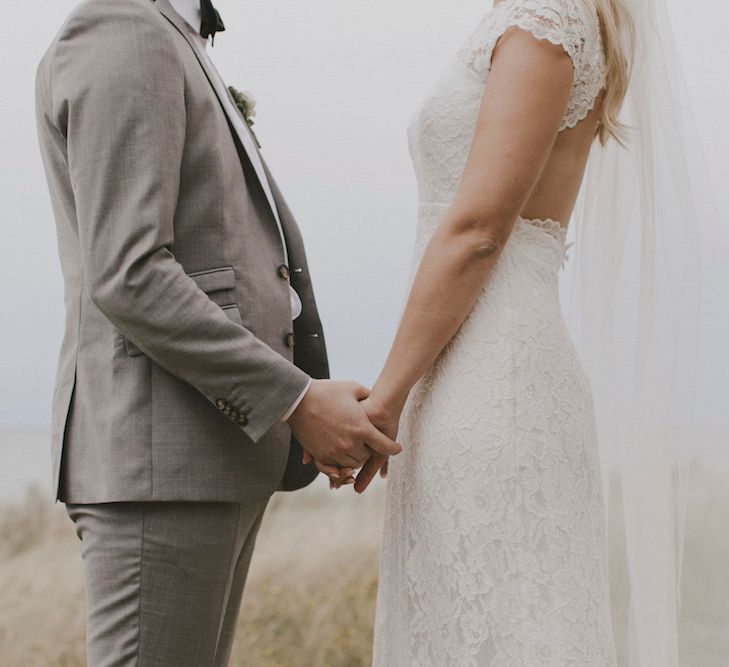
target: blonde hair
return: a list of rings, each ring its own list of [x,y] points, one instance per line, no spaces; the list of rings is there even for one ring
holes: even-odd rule
[[[597,131],[600,142],[604,145],[611,136],[623,145],[626,127],[618,120],[618,115],[627,91],[632,64],[635,37],[632,19],[622,0],[594,0],[597,10],[606,62],[606,84]]]

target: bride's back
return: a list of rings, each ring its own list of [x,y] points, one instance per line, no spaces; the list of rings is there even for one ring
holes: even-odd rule
[[[544,169],[522,212],[524,219],[552,219],[566,225],[572,213],[580,187],[592,144],[596,137],[596,132],[601,115],[602,93],[596,100],[594,108],[575,127],[566,129],[559,133]]]
[[[519,170],[528,167],[536,158],[508,145],[507,135],[513,134],[513,126],[504,131],[498,125],[511,116],[512,125],[518,125],[522,145],[532,125],[553,112],[530,102],[529,90],[513,90],[514,86],[525,86],[525,68],[520,50],[527,35],[559,46],[560,53],[568,55],[574,69],[566,107],[562,109],[558,134],[536,184],[527,197],[521,216],[527,219],[552,219],[566,225],[574,206],[592,143],[599,130],[612,129],[608,112],[615,104],[611,91],[619,91],[619,86],[613,86],[598,8],[601,1],[567,0],[507,0],[497,4],[477,27],[416,112],[410,127],[410,146],[417,177],[421,205],[445,207],[452,202],[466,175],[481,188],[485,203],[495,191],[509,191],[508,183],[525,180]],[[476,150],[484,154],[490,149],[491,157],[480,161],[477,169],[466,169],[479,129],[488,129]],[[510,39],[509,55],[502,59],[497,78],[491,68]],[[491,94],[489,107],[484,112],[484,91]],[[502,167],[515,173],[495,178]],[[503,202],[491,201],[494,211],[503,208]],[[523,100],[520,110],[514,109],[515,99]]]

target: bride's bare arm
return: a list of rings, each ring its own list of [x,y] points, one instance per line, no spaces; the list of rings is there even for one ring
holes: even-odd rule
[[[500,40],[495,50],[471,151],[460,186],[444,221],[432,236],[423,257],[389,356],[368,402],[370,417],[384,430],[393,432],[411,388],[428,369],[459,328],[476,301],[540,175],[552,149],[568,102],[573,76],[573,64],[563,49],[545,40],[539,41],[518,28],[510,28]],[[360,474],[357,487],[360,491],[368,484],[382,460],[376,458]]]

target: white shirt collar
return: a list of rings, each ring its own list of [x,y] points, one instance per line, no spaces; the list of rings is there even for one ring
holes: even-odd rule
[[[200,0],[169,0],[171,5],[175,10],[198,35],[201,27],[202,19],[200,5]]]

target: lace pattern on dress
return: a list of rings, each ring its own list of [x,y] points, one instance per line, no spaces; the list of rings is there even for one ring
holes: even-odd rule
[[[567,232],[566,228],[557,221],[550,218],[542,219],[531,219],[519,218],[524,222],[540,229],[552,236],[560,242],[565,243]]]
[[[574,127],[590,113],[600,91],[604,87],[606,68],[598,16],[594,7],[588,7],[583,0],[503,0],[481,25],[461,53],[461,59],[471,70],[484,79],[491,65],[492,52],[498,40],[510,26],[514,26],[530,32],[536,39],[547,40],[556,45],[561,45],[574,64],[574,74],[571,96],[559,131]]]
[[[402,418],[403,453],[391,461],[375,637],[373,667],[615,667],[610,618],[601,477],[590,386],[564,325],[559,303],[558,271],[562,260],[559,222],[519,219],[487,283],[458,333],[413,391]],[[441,223],[447,207],[421,206],[414,268],[432,231]]]
[[[565,233],[557,221],[519,218],[468,318],[414,390],[402,415],[402,454],[391,461],[375,631],[373,667],[614,667],[616,663],[611,629],[600,462],[590,385],[568,333],[560,307],[559,272],[565,253]],[[443,222],[459,186],[473,141],[492,47],[510,20],[532,25],[533,32],[562,43],[577,65],[565,126],[575,122],[593,102],[590,68],[600,57],[598,26],[589,13],[578,12],[577,0],[503,0],[485,19],[444,71],[414,115],[410,128],[410,146],[419,192],[418,224],[411,273],[412,280],[432,234]]]

